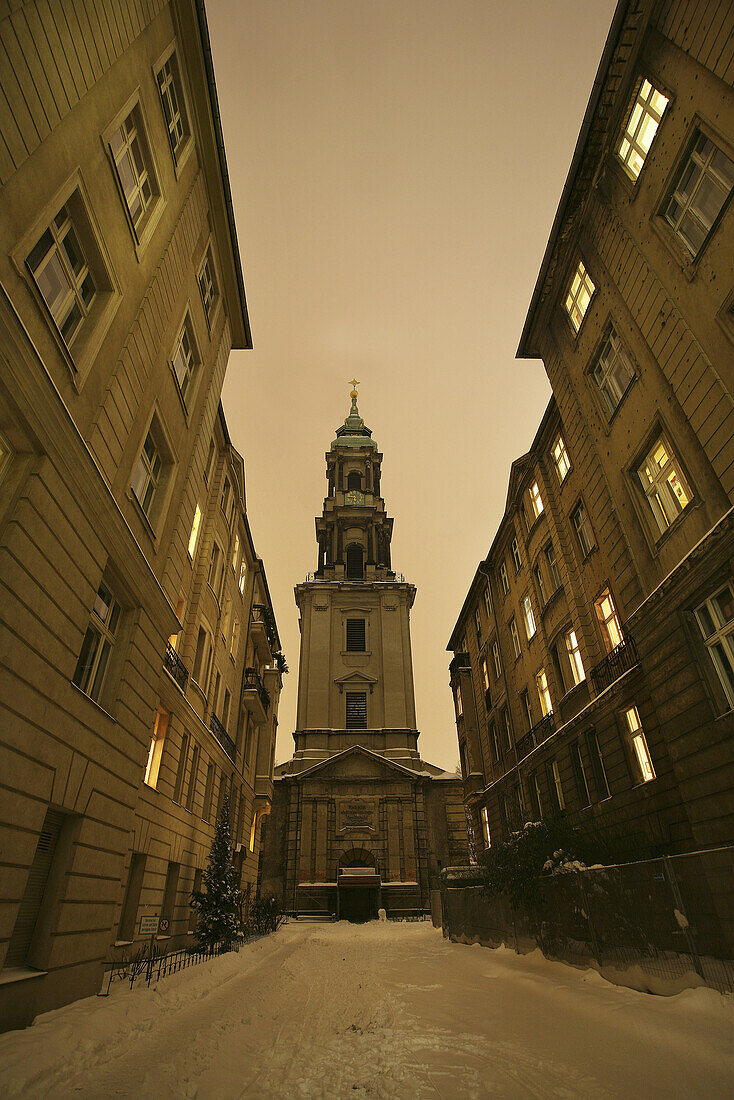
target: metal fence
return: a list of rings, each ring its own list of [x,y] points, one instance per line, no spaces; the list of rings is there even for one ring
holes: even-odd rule
[[[734,847],[729,847],[626,864],[563,872],[542,878],[531,904],[514,908],[507,897],[492,895],[485,886],[482,867],[448,868],[442,872],[441,883],[444,934],[455,940],[479,941],[493,947],[504,943],[521,953],[538,946],[546,956],[581,966],[595,962],[608,978],[627,984],[619,973],[636,966],[650,980],[647,987],[664,989],[664,983],[694,973],[707,984],[723,992],[734,992]]]

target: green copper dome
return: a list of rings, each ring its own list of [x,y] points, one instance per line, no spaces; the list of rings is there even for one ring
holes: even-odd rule
[[[351,392],[351,408],[343,424],[336,429],[336,438],[331,444],[331,450],[341,447],[366,447],[377,450],[377,442],[371,439],[372,432],[365,424],[359,413],[357,402],[358,393],[355,387]],[[352,385],[356,387],[357,383],[353,381]]]

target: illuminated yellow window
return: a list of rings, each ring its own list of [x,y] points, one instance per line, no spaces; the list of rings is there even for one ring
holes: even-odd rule
[[[491,838],[488,814],[488,810],[485,805],[481,810],[482,829],[485,849],[491,848]]]
[[[597,616],[601,624],[607,649],[609,653],[623,642],[623,632],[610,591],[606,589],[595,603]]]
[[[579,330],[595,290],[595,286],[588,273],[583,262],[579,260],[577,268],[572,280],[565,302],[565,308],[568,314],[575,333]]]
[[[536,634],[536,625],[531,602],[529,595],[525,595],[523,599],[523,614],[527,638],[529,640]]]
[[[553,709],[545,670],[542,668],[536,677],[539,699],[542,713],[544,717],[551,713]]]
[[[646,78],[640,88],[617,152],[628,173],[634,181],[638,178],[648,152],[669,101],[667,97],[655,89]]]
[[[167,713],[159,708],[156,715],[144,777],[144,782],[155,789],[157,784],[168,719]]]
[[[575,686],[586,679],[585,672],[582,661],[580,649],[575,630],[571,629],[565,636],[565,642],[570,666]]]
[[[690,502],[692,498],[692,494],[669,445],[665,437],[660,437],[656,442],[639,468],[638,474],[650,507],[661,533],[665,532]]]
[[[552,452],[560,483],[563,482],[570,468],[570,462],[563,437],[559,436],[554,443]]]
[[[530,492],[531,501],[535,518],[536,518],[545,510],[537,481],[531,485]]]
[[[643,783],[655,779],[655,773],[649,752],[644,732],[642,728],[637,708],[634,705],[624,711],[624,717],[630,737]]]
[[[188,547],[188,551],[189,557],[193,560],[195,553],[201,519],[201,511],[200,507],[197,503],[193,520]]]

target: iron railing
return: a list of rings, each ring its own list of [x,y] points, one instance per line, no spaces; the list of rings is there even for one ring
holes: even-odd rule
[[[274,620],[270,609],[264,605],[255,604],[252,608],[251,619],[251,623],[262,623],[265,629],[267,639],[271,649],[277,648]]]
[[[236,747],[234,742],[227,732],[223,724],[213,712],[210,718],[210,729],[231,760],[235,763],[236,751]]]
[[[453,680],[456,671],[461,668],[470,668],[470,661],[469,654],[464,652],[459,652],[454,656],[449,665],[449,670],[450,676]]]
[[[516,746],[517,760],[519,761],[525,757],[536,747],[540,745],[550,737],[555,729],[553,712],[551,712],[533,726],[529,732],[516,742]]]
[[[608,687],[638,663],[638,656],[634,640],[631,635],[627,634],[622,640],[604,659],[591,669],[590,676],[597,694]]]
[[[370,583],[386,584],[401,583],[406,583],[406,577],[401,573],[389,571],[392,575],[384,579],[370,579]],[[305,583],[333,583],[332,581],[320,576],[317,573],[311,572],[306,574]],[[361,578],[354,583],[363,583],[364,578]],[[339,578],[352,581],[354,578]]]
[[[267,711],[270,704],[270,694],[264,686],[261,680],[256,668],[247,668],[245,672],[245,681],[244,685],[246,689],[256,689],[263,708]]]
[[[169,641],[164,657],[164,667],[169,673],[182,691],[186,691],[189,675],[189,671]]]

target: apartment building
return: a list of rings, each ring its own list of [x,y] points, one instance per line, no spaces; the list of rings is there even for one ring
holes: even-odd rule
[[[731,512],[734,490],[734,212],[734,14],[730,5],[626,0],[617,7],[520,341],[518,357],[542,359],[554,393],[530,449],[511,468],[506,509],[485,560],[480,563],[448,644],[466,795],[485,848],[527,820],[561,813],[586,828],[608,830],[626,842],[630,856],[701,848],[734,841],[734,520]]]
[[[38,1012],[98,991],[103,963],[118,941],[136,941],[140,914],[158,914],[173,946],[188,933],[187,895],[205,861],[217,806],[228,789],[244,887],[255,882],[260,820],[268,808],[268,783],[282,662],[264,571],[253,547],[246,511],[243,461],[231,446],[219,400],[230,349],[252,346],[204,9],[201,0],[118,0],[106,5],[7,5],[0,23],[0,574],[1,776],[0,1014],[6,1027],[26,1024]]]

